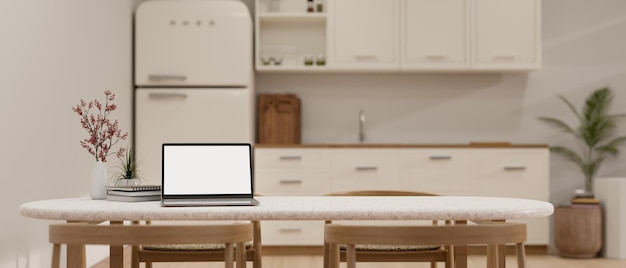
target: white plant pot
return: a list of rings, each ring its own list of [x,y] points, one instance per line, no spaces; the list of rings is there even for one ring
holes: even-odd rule
[[[604,238],[603,256],[609,258],[626,259],[626,177],[616,178],[596,178],[594,181],[594,189],[595,197],[599,199],[604,209]]]

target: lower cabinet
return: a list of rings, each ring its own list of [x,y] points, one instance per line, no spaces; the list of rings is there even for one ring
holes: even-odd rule
[[[443,195],[467,195],[523,198],[549,201],[549,154],[548,147],[544,145],[507,146],[501,147],[453,146],[440,148],[409,146],[405,147],[275,147],[262,145],[255,148],[255,192],[262,195],[322,195],[333,192],[360,190],[402,190],[426,192]],[[323,245],[323,221],[270,221],[263,223],[262,233],[264,245]],[[527,223],[529,245],[547,245],[549,241],[549,222],[547,218],[517,221]]]

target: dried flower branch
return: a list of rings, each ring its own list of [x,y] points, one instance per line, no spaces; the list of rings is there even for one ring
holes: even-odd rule
[[[122,133],[119,127],[117,120],[111,121],[108,117],[117,107],[113,102],[116,96],[110,90],[104,91],[105,97],[105,101],[104,106],[96,99],[88,103],[81,99],[79,104],[71,109],[80,116],[80,121],[83,128],[87,130],[89,137],[80,141],[81,146],[86,149],[89,153],[95,157],[97,161],[107,162],[107,157],[113,153],[120,157],[124,156],[125,148],[121,148],[117,151],[110,151],[120,140],[124,140],[128,137],[128,132]],[[96,111],[93,114],[91,110],[95,107]]]

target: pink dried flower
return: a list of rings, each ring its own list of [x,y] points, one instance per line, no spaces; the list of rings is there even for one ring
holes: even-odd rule
[[[112,111],[116,110],[117,106],[113,102],[116,96],[109,90],[105,90],[105,97],[106,95],[104,106],[96,99],[88,103],[81,99],[79,104],[71,109],[80,116],[80,122],[82,127],[88,131],[88,138],[80,141],[81,146],[86,149],[89,153],[95,157],[97,161],[107,162],[107,157],[112,154],[119,156],[124,154],[126,148],[120,148],[119,150],[110,152],[111,148],[121,140],[125,140],[129,136],[127,132],[122,133],[117,120],[111,121],[108,117]],[[91,109],[95,107],[97,111],[92,114]]]

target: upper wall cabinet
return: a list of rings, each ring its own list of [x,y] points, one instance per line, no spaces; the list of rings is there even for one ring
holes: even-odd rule
[[[255,25],[256,29],[255,56],[256,71],[308,71],[324,69],[327,67],[326,60],[326,54],[327,18],[326,5],[324,1],[288,0],[256,0]]]
[[[401,43],[401,68],[407,70],[466,70],[470,68],[469,53],[469,2],[465,0],[401,0],[400,11]]]
[[[332,15],[329,18],[329,65],[336,68],[357,69],[398,69],[398,39],[399,35],[398,18],[399,9],[397,0],[331,0],[332,5],[330,11]]]
[[[256,70],[260,72],[268,71],[285,72],[312,72],[316,71],[331,72],[354,71],[409,72],[476,72],[529,71],[541,68],[540,11],[541,0],[335,0],[313,1],[315,8],[319,5],[323,7],[308,13],[306,0],[257,0]]]
[[[530,70],[539,69],[541,65],[540,26],[540,0],[473,0],[472,11],[472,68],[479,70]]]

